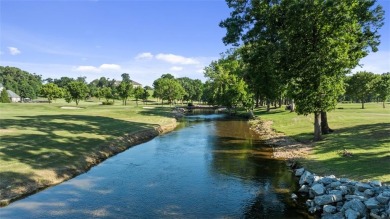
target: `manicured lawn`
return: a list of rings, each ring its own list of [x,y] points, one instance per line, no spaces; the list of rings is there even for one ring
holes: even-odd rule
[[[327,174],[333,174],[339,177],[347,177],[357,180],[380,180],[384,182],[390,183],[390,104],[387,104],[387,108],[383,109],[382,104],[370,103],[365,105],[366,109],[361,109],[361,104],[339,104],[336,109],[328,114],[328,121],[331,128],[336,131],[332,134],[324,136],[324,140],[314,144],[314,147],[311,155],[300,161],[304,166],[315,173],[320,175]],[[266,120],[274,120],[273,128],[278,132],[282,132],[302,142],[310,142],[313,135],[313,115],[305,116],[298,116],[294,113],[281,109],[274,109],[268,114],[262,109],[255,110],[255,114]],[[352,153],[352,157],[342,157],[339,152],[344,149]]]
[[[154,127],[154,126],[172,123],[173,119],[170,115],[170,108],[150,105],[144,105],[140,102],[137,108],[132,100],[129,106],[122,106],[119,100],[112,106],[104,106],[96,102],[81,102],[78,107],[83,109],[64,109],[60,107],[76,107],[74,103],[69,104],[60,100],[55,103],[22,103],[0,104],[0,190],[10,186],[36,181],[49,184],[56,181],[56,177],[62,177],[62,169],[69,167],[78,168],[83,157],[92,151],[98,150],[99,146],[106,144],[126,134]]]

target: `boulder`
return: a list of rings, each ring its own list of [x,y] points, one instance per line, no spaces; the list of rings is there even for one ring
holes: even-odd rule
[[[380,204],[375,198],[371,198],[366,201],[364,203],[368,209],[377,209],[381,206],[379,206]]]
[[[365,201],[368,199],[363,196],[353,195],[345,195],[345,199],[349,201],[355,199],[361,201]]]
[[[313,200],[309,199],[306,201],[306,205],[309,207],[314,207],[315,204]]]
[[[377,201],[382,204],[387,204],[390,199],[390,197],[387,197],[383,195],[383,193],[382,193],[380,194],[376,197],[376,199]]]
[[[338,209],[334,206],[330,205],[324,205],[323,208],[323,212],[328,213],[335,213],[337,210]]]
[[[302,185],[300,189],[299,188],[298,192],[303,193],[308,193],[310,188],[308,185]]]
[[[342,196],[338,195],[328,194],[330,195],[325,195],[317,196],[314,198],[314,202],[318,205],[323,205],[332,203],[337,202],[342,200]]]
[[[298,197],[296,194],[292,193],[291,196],[292,199],[297,199]]]
[[[305,171],[300,178],[299,183],[301,185],[305,184],[306,183],[310,185],[313,183],[314,178],[312,174],[308,171]]]
[[[347,219],[358,219],[360,215],[359,212],[355,211],[351,209],[347,209],[345,212],[345,214],[344,214]]]
[[[341,210],[344,212],[345,211],[349,209],[351,209],[357,212],[361,215],[365,215],[366,211],[366,207],[360,200],[354,199],[350,201],[345,202]]]
[[[339,182],[340,181],[342,183],[347,183],[351,182],[351,180],[347,178],[340,178]]]
[[[344,218],[343,214],[341,212],[337,212],[339,213],[331,214],[326,213],[322,215],[321,219],[337,219]]]
[[[311,189],[313,192],[315,196],[323,195],[325,191],[325,189],[323,185],[324,184],[316,184],[312,186]]]
[[[303,168],[298,168],[300,169],[296,169],[295,172],[295,176],[302,176],[305,171],[305,169]]]
[[[384,191],[383,191],[382,195],[386,197],[390,197],[390,191],[386,190]]]
[[[383,184],[379,181],[375,180],[376,181],[371,181],[370,184],[371,186],[376,187],[381,187],[382,185]]]
[[[342,196],[343,195],[342,191],[338,190],[331,190],[327,193],[330,194]]]
[[[348,194],[349,190],[347,186],[342,185],[338,187],[340,188],[339,189],[342,193],[344,195]]]
[[[321,182],[325,185],[331,184],[333,182],[337,180],[333,175],[331,176],[327,176],[322,178],[320,181]]]
[[[332,182],[330,185],[331,188],[335,188],[341,185],[341,182],[339,181],[334,181],[336,182]]]
[[[360,182],[356,184],[356,188],[359,192],[363,192],[367,189],[372,189],[372,186],[370,184],[364,183],[362,183]]]
[[[364,191],[364,195],[367,197],[371,197],[376,193],[371,189],[367,189]]]

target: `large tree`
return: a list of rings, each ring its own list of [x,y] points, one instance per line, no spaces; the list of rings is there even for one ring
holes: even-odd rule
[[[88,92],[88,87],[85,83],[78,81],[73,81],[69,83],[66,88],[67,90],[67,95],[71,100],[75,101],[76,105],[78,105],[80,100],[85,98],[87,96]]]
[[[259,60],[260,64],[272,60],[278,65],[267,65],[272,74],[280,75],[290,84],[293,91],[291,92],[296,104],[296,113],[305,115],[314,113],[314,140],[321,140],[321,112],[325,113],[335,107],[338,97],[343,91],[343,76],[358,64],[359,60],[368,54],[370,48],[375,52],[379,43],[379,36],[377,31],[383,24],[383,9],[379,6],[375,6],[375,0],[362,1],[358,0],[331,0],[327,1],[319,0],[300,1],[296,0],[227,0],[228,6],[233,9],[230,17],[221,22],[221,26],[227,29],[227,33],[223,40],[227,44],[233,44],[237,45],[241,43],[246,47],[253,47],[254,54],[258,53],[269,53],[264,57],[272,57]],[[255,70],[259,63],[248,62]]]
[[[0,66],[0,81],[7,89],[11,90],[16,93],[23,98],[28,98],[35,99],[42,85],[42,79],[40,75],[32,74],[28,72],[15,67],[5,66],[7,67]]]
[[[44,85],[43,85],[41,89],[40,93],[42,96],[47,98],[50,104],[51,103],[53,99],[54,100],[63,96],[63,90],[56,85],[57,84],[52,83],[48,83]]]
[[[168,104],[172,104],[174,100],[181,100],[185,94],[185,90],[184,89],[176,79],[170,74],[163,74],[161,77],[153,82],[154,90],[154,97],[160,98],[163,104],[163,100],[168,100]]]

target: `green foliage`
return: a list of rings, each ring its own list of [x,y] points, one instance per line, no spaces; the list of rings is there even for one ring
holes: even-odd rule
[[[149,94],[148,89],[144,88],[142,98],[143,101],[146,102],[150,96],[150,92]]]
[[[52,83],[48,83],[44,85],[41,88],[40,94],[48,99],[49,103],[51,103],[53,99],[54,100],[58,98],[62,98],[64,94],[63,89],[59,88],[56,84]]]
[[[203,86],[202,82],[198,79],[196,79],[194,80],[187,77],[182,77],[184,78],[179,78],[177,79],[178,81],[184,89],[186,93],[185,94],[183,97],[183,100],[186,101],[191,101],[191,102],[195,100],[199,101],[202,95],[203,91]]]
[[[112,101],[104,101],[103,100],[102,105],[114,105],[114,102]]]
[[[133,91],[133,84],[132,84],[128,75],[129,74],[123,74],[121,75],[125,77],[123,79],[119,85],[116,89],[118,95],[122,100],[123,105],[126,105],[127,103],[127,99],[132,95]]]
[[[174,79],[172,75],[168,74],[163,74],[160,79],[155,80],[153,84],[154,88],[154,92],[153,96],[159,98],[163,101],[164,100],[168,100],[169,103],[172,104],[174,100],[178,100],[182,99],[185,94],[186,94],[184,89],[176,79]]]
[[[10,103],[11,101],[9,97],[6,89],[4,88],[3,88],[0,95],[0,102],[5,103]]]
[[[80,100],[86,98],[86,97],[88,93],[88,87],[85,83],[78,81],[73,81],[69,83],[66,88],[68,92],[68,93],[66,96],[67,100],[72,100],[76,102],[76,105],[78,105]]]
[[[383,102],[383,108],[385,108],[385,103],[388,98],[390,98],[390,72],[386,73],[384,73],[374,81],[373,88],[374,91],[377,95],[379,99],[379,100]]]
[[[70,82],[76,81],[72,78],[66,77],[62,77],[59,79],[54,79],[53,83],[57,85],[58,87],[62,88],[66,88]]]
[[[374,91],[374,84],[375,76],[373,73],[364,71],[362,72],[358,72],[350,77],[348,81],[347,92],[350,96],[357,99],[361,101],[362,105],[362,109],[364,109],[364,104],[368,95],[369,94]]]
[[[136,100],[136,104],[138,107],[138,101],[139,99],[143,99],[144,95],[144,89],[141,87],[136,87],[134,90],[134,96]]]
[[[106,102],[109,102],[109,99],[113,98],[112,91],[110,87],[102,87],[104,88],[100,89],[100,91],[102,95],[102,98],[103,96],[106,100]]]
[[[33,99],[37,98],[37,94],[39,93],[40,88],[42,85],[42,80],[40,75],[32,74],[28,72],[15,67],[11,67],[7,66],[6,67],[0,66],[0,82],[8,89],[18,94],[23,98],[29,98]]]

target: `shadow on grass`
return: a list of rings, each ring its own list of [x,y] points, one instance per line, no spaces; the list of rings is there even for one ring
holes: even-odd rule
[[[0,189],[7,185],[11,185],[18,182],[18,180],[27,182],[32,180],[30,173],[23,173],[21,170],[27,166],[31,167],[33,171],[48,170],[54,171],[57,175],[57,177],[61,177],[68,173],[63,169],[70,168],[77,168],[77,163],[85,159],[87,155],[96,150],[103,144],[109,144],[111,140],[121,137],[126,134],[133,132],[152,128],[154,124],[132,122],[99,116],[73,115],[41,115],[39,116],[21,116],[14,119],[2,119],[0,125],[0,129],[9,130],[14,130],[9,134],[2,134],[0,146],[0,178],[2,179],[0,183]]]
[[[332,134],[325,137],[324,141],[317,143],[314,150],[314,155],[321,158],[321,161],[304,161],[323,172],[329,174],[334,174],[340,177],[343,176],[348,176],[358,180],[379,179],[390,173],[390,123],[376,123],[378,124],[359,125],[357,126],[338,129]],[[339,152],[345,149],[353,155],[350,157],[342,156]],[[388,176],[385,180],[390,183]]]

